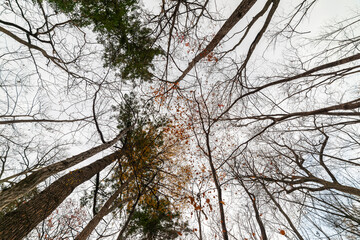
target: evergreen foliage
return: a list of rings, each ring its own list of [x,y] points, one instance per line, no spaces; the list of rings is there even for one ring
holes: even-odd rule
[[[140,19],[140,11],[137,0],[80,0],[76,1],[70,0],[47,0],[56,10],[69,16],[74,25],[81,27],[92,27],[94,32],[98,34],[98,41],[105,47],[103,56],[106,66],[114,68],[119,68],[121,76],[124,80],[133,80],[135,79],[150,80],[152,75],[149,70],[153,67],[152,61],[155,56],[162,54],[161,48],[153,46],[154,40],[151,36],[151,29],[144,26]]]
[[[141,240],[162,240],[175,239],[182,235],[184,231],[185,233],[190,231],[187,226],[187,223],[180,221],[181,216],[179,212],[171,210],[171,205],[169,201],[163,198],[159,198],[154,196],[151,198],[147,198],[135,211],[130,222],[127,234],[128,236],[135,235],[139,235]]]

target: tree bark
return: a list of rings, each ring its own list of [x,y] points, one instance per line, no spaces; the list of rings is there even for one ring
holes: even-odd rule
[[[74,166],[79,163],[110,147],[120,140],[120,138],[124,136],[129,129],[125,129],[118,135],[112,140],[108,142],[95,147],[72,157],[66,159],[62,161],[43,168],[33,173],[10,188],[2,191],[0,195],[0,210],[7,206],[8,204],[21,197],[32,190],[40,183],[49,177],[70,167]]]
[[[122,151],[118,151],[109,155],[83,168],[70,172],[53,183],[47,188],[28,202],[22,204],[15,210],[6,214],[0,221],[0,239],[13,240],[22,239],[34,228],[42,221],[48,217],[73,191],[77,186],[88,180],[106,167],[114,161],[122,156]]]

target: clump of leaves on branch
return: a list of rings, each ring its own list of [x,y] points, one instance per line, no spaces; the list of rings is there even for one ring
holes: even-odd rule
[[[97,35],[98,40],[105,48],[103,56],[105,62],[105,66],[119,68],[123,79],[129,79],[133,80],[137,78],[144,80],[150,80],[152,75],[149,70],[153,67],[152,61],[155,56],[162,54],[162,48],[154,46],[154,40],[151,36],[151,29],[144,26],[140,18],[140,10],[137,0],[80,0],[76,1],[70,0],[47,0],[57,11],[65,13],[72,21],[74,25],[81,27],[86,27],[91,26]]]
[[[143,232],[145,235],[154,234],[157,236],[161,233],[168,237],[160,239],[173,239],[179,235],[177,232],[181,234],[180,227],[187,224],[179,224],[180,213],[176,211],[172,212],[171,202],[164,198],[164,192],[168,193],[168,189],[175,189],[172,187],[163,187],[171,183],[183,187],[186,181],[186,172],[176,179],[175,176],[168,177],[166,168],[170,165],[174,168],[176,168],[175,153],[180,150],[179,143],[183,140],[175,135],[170,137],[169,128],[175,128],[166,117],[162,116],[155,110],[154,105],[150,102],[141,104],[134,94],[124,95],[125,102],[118,107],[114,107],[114,111],[119,113],[117,117],[119,129],[128,128],[132,129],[121,139],[122,145],[123,158],[119,159],[110,176],[100,183],[100,190],[101,194],[97,205],[102,205],[106,200],[111,195],[123,186],[127,184],[112,205],[124,212],[128,220],[122,232],[123,235],[129,234],[127,229],[139,214],[146,215],[148,211],[142,212],[139,208],[151,209],[152,212],[158,212],[159,216],[147,216],[150,224],[160,224],[155,232],[147,233],[145,228]],[[83,205],[90,203],[91,198],[91,194],[86,193],[82,200]],[[173,191],[171,198],[179,198],[179,189]],[[181,166],[173,172],[182,171],[188,168]],[[139,225],[135,231],[148,226]],[[134,175],[134,180],[127,183],[128,179]],[[169,229],[164,225],[173,227],[173,230]],[[124,199],[128,199],[125,203],[124,204]]]
[[[141,106],[135,95],[132,93],[129,95],[125,95],[125,103],[118,108],[119,114],[118,120],[119,124],[118,129],[132,127],[132,130],[130,131],[120,140],[125,148],[123,149],[125,158],[125,162],[120,166],[123,168],[130,168],[136,175],[140,174],[139,178],[144,178],[143,174],[152,168],[156,168],[160,164],[159,160],[160,155],[166,151],[165,149],[163,129],[169,123],[165,116],[158,116],[151,102],[145,103]]]
[[[137,180],[136,183],[130,183],[125,195],[130,196],[136,195],[140,185],[147,182],[153,175],[160,163],[158,158],[162,153],[164,143],[162,129],[167,123],[166,117],[160,116],[156,116],[156,111],[151,103],[147,103],[141,106],[140,102],[133,93],[125,94],[123,104],[112,109],[117,113],[118,129],[130,129],[120,140],[122,147],[123,158],[119,159],[110,177],[105,179],[100,185],[100,189],[116,189],[131,176],[134,175]],[[86,195],[82,200],[83,204],[89,203],[91,196]],[[103,196],[108,196],[104,191]],[[100,199],[100,203],[105,200]]]
[[[158,198],[154,196],[145,199],[135,211],[131,219],[127,232],[127,236],[136,236],[141,237],[138,239],[146,240],[150,240],[155,239],[160,240],[175,239],[184,234],[185,233],[190,232],[190,230],[187,226],[187,222],[181,221],[181,217],[180,212],[173,210],[169,201],[163,198]]]

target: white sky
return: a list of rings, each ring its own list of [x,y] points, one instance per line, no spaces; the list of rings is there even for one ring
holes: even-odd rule
[[[330,24],[345,18],[353,14],[356,9],[360,9],[360,0],[319,0],[314,7],[311,12],[310,16],[304,23],[304,27],[305,27],[313,32],[319,32],[323,30],[323,26]],[[241,1],[239,0],[217,0],[216,3],[217,8],[221,13],[225,18],[230,15],[237,6]],[[159,7],[162,1],[160,0],[153,0],[151,1],[143,0],[143,4],[150,9],[154,9],[154,11],[159,11]],[[72,149],[72,153],[69,155],[74,155],[78,149],[78,153],[79,152],[86,149],[82,146],[77,149]],[[297,1],[288,0],[286,3],[292,4]],[[89,160],[81,164],[88,164]],[[81,192],[81,187],[76,190]],[[90,160],[97,159],[97,157],[94,157]],[[75,167],[79,168],[80,164]]]

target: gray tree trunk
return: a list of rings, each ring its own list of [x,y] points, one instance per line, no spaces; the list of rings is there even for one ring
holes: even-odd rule
[[[83,168],[73,171],[58,179],[43,191],[27,202],[22,204],[15,210],[6,214],[3,218],[0,219],[0,240],[13,240],[22,239],[42,221],[48,217],[73,191],[77,186],[88,180],[106,167],[114,161],[118,159],[122,156],[122,151],[117,151]]]
[[[95,147],[79,154],[66,159],[60,162],[52,164],[37,171],[33,173],[10,188],[2,191],[0,194],[0,210],[7,206],[10,203],[19,198],[23,196],[32,190],[40,183],[49,177],[70,167],[74,166],[79,163],[110,147],[120,140],[120,138],[124,136],[129,129],[125,129],[118,135],[112,140],[108,142]]]

